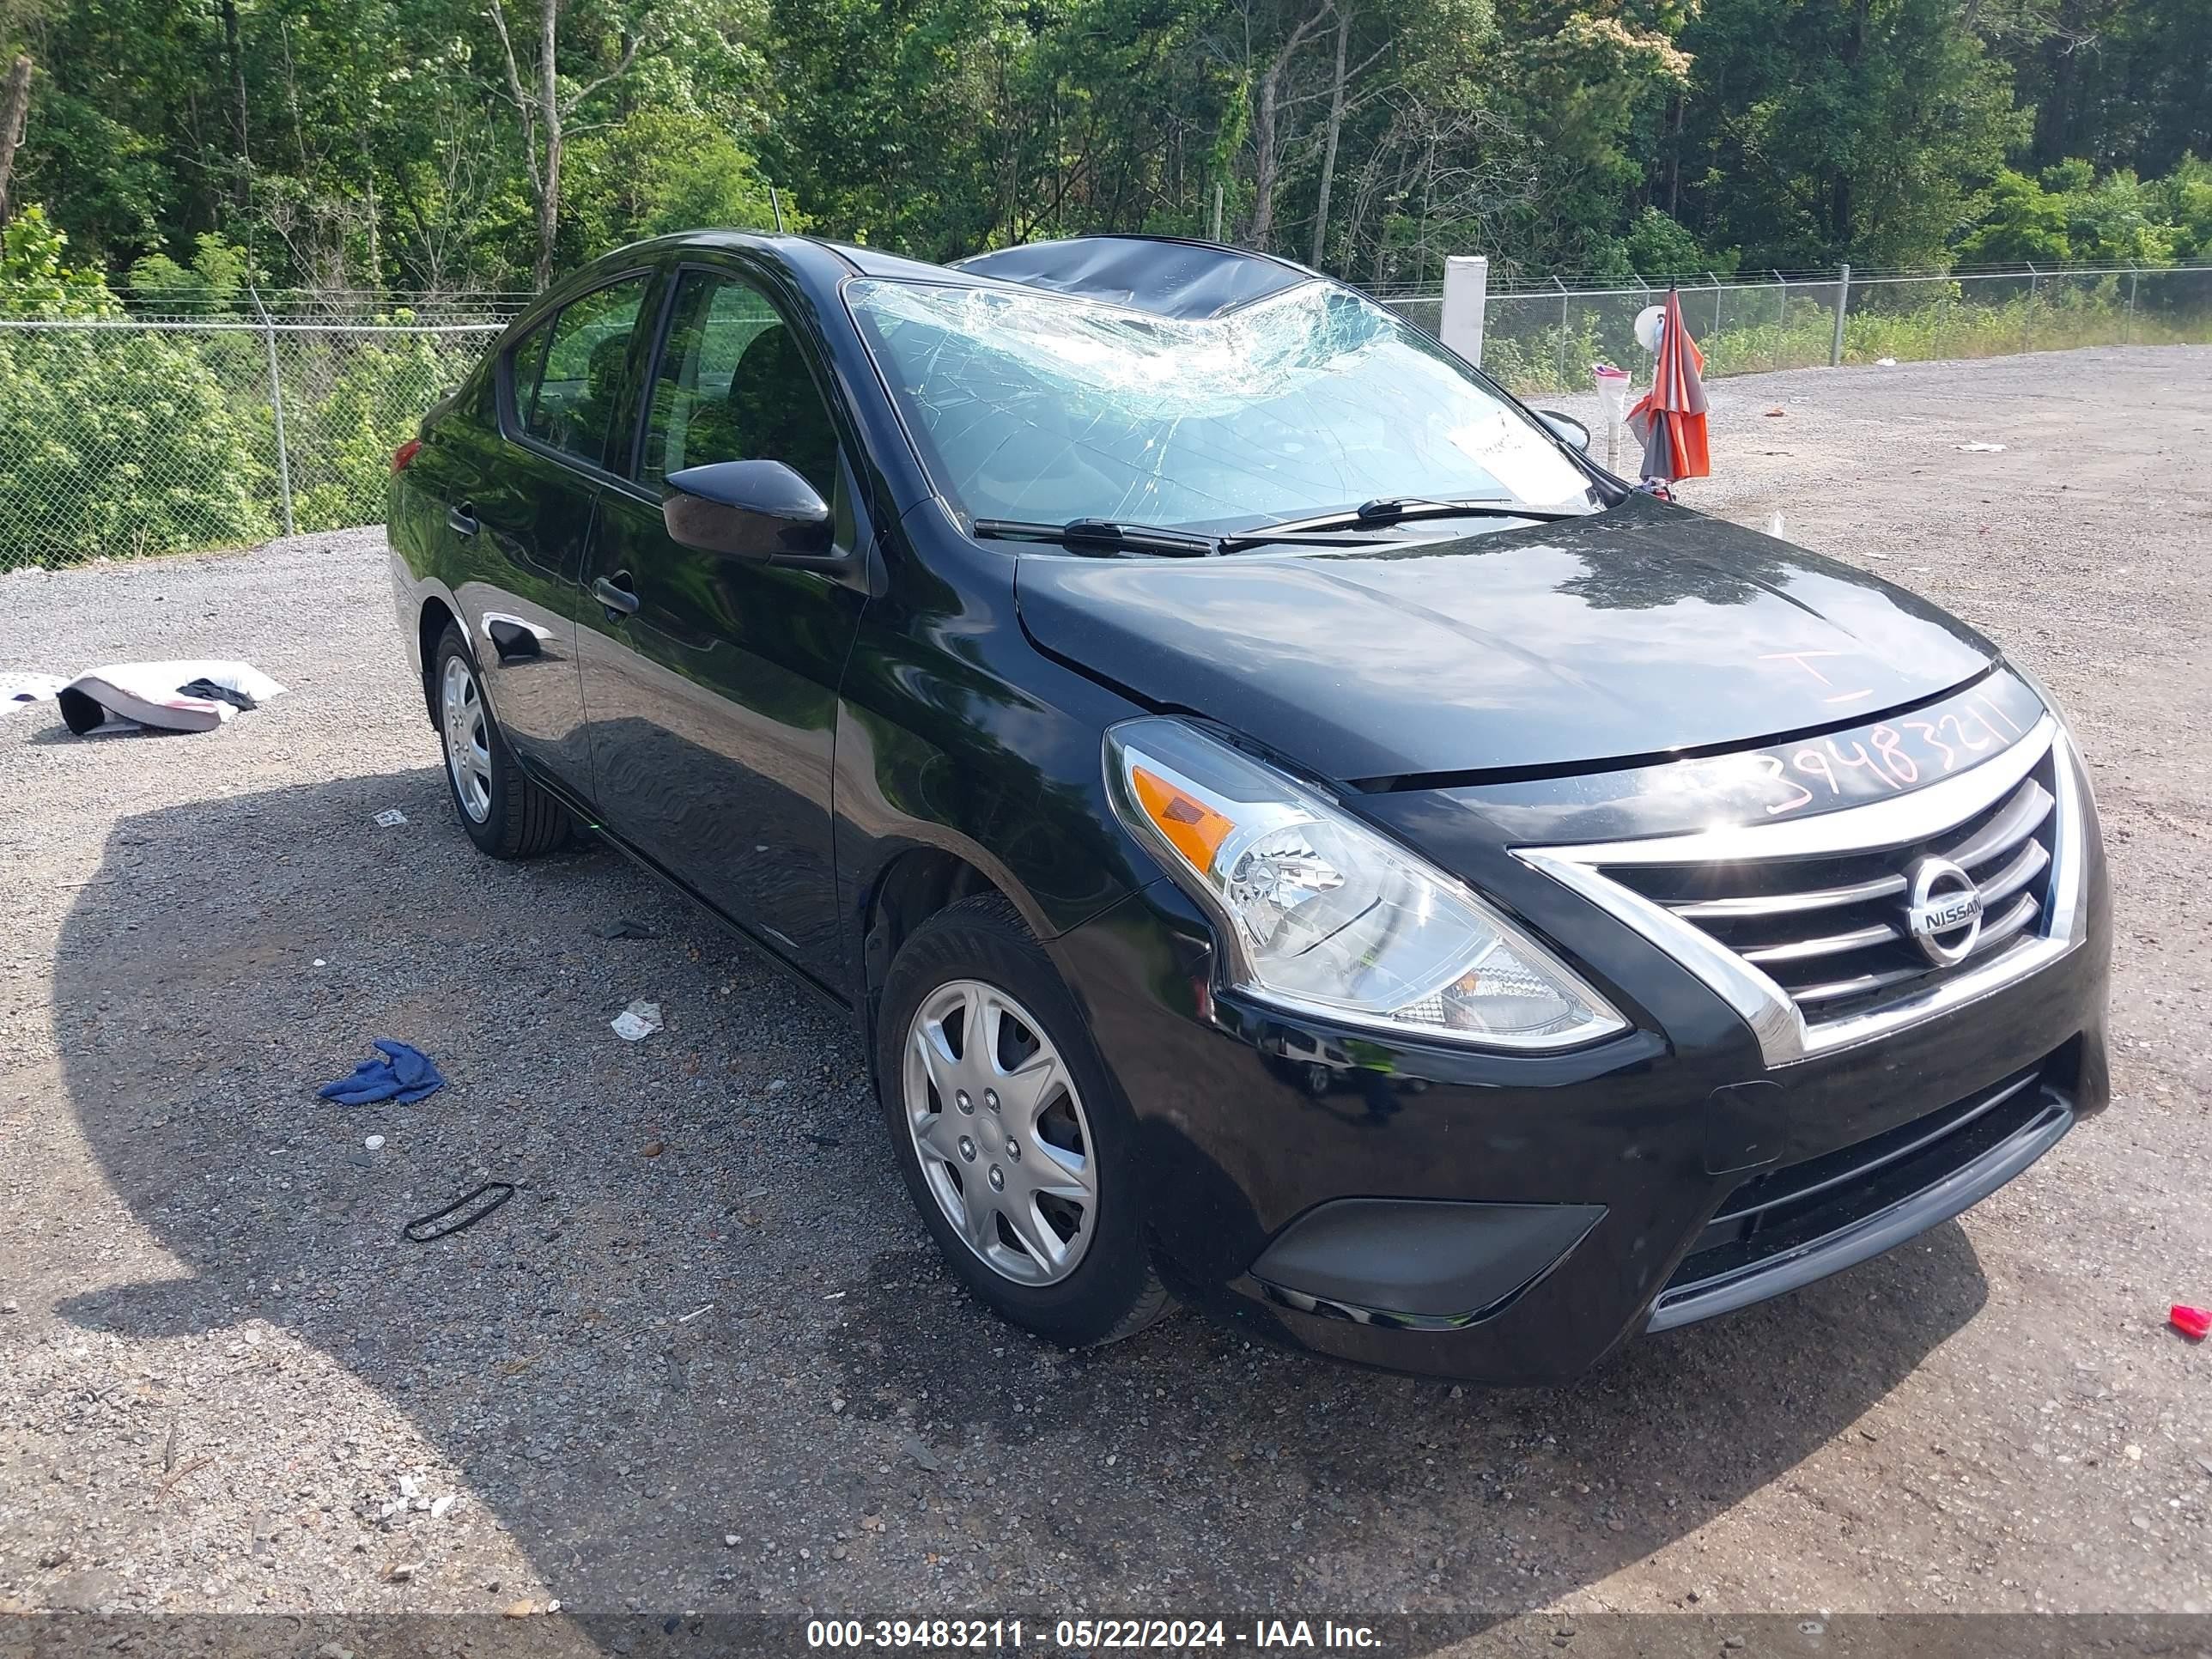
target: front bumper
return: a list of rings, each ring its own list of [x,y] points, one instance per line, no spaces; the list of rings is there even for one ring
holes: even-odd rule
[[[1867,1043],[1770,1069],[1750,1029],[1674,963],[1624,939],[1614,976],[1640,974],[1650,1024],[1589,1049],[1547,1057],[1489,1055],[1336,1031],[1216,993],[1207,924],[1171,883],[1155,883],[1051,947],[1140,1124],[1145,1188],[1162,1272],[1182,1295],[1267,1340],[1382,1368],[1503,1384],[1558,1382],[1579,1373],[1627,1335],[1726,1312],[1863,1261],[1964,1209],[2027,1166],[2108,1098],[2104,1036],[2110,938],[2102,866],[2091,830],[2087,931],[2064,956],[1988,995]]]

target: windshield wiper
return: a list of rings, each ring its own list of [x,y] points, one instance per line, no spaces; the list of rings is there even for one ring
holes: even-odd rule
[[[1285,544],[1354,547],[1372,544],[1358,532],[1382,530],[1405,520],[1462,516],[1553,520],[1585,516],[1571,509],[1527,507],[1498,500],[1446,501],[1392,499],[1369,501],[1353,511],[1269,525],[1223,535],[1082,517],[1059,523],[981,517],[973,520],[971,533],[979,538],[1049,543],[1074,548],[1097,547],[1176,556],[1210,556],[1265,545]]]
[[[1550,521],[1587,516],[1583,511],[1552,507],[1533,507],[1492,497],[1456,501],[1419,498],[1386,498],[1371,500],[1350,511],[1259,526],[1220,538],[1218,551],[1228,552],[1310,533],[1385,528],[1405,521],[1454,517],[1494,517]]]
[[[1220,538],[1201,533],[1137,524],[1124,524],[1093,518],[1079,518],[1061,523],[980,518],[973,521],[972,533],[979,538],[1047,542],[1073,547],[1097,546],[1180,556],[1206,556],[1221,551]]]

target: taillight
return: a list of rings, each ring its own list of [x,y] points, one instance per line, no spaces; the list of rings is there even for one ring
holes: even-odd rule
[[[422,447],[422,441],[418,438],[407,440],[393,452],[391,461],[391,470],[395,475],[406,468]]]

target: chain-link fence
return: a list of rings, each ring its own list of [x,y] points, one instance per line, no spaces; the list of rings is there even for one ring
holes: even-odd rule
[[[370,327],[394,325],[446,325],[461,324],[503,323],[526,309],[535,295],[528,291],[477,289],[401,293],[381,289],[212,287],[204,282],[162,287],[133,281],[112,291],[115,301],[130,317],[139,321],[241,322],[267,317],[278,323],[316,323],[341,327]]]
[[[271,535],[372,524],[381,517],[390,454],[495,335],[514,298],[501,295],[399,313],[406,321],[362,320],[340,312],[261,317],[167,315],[59,321],[0,318],[0,569],[249,543]],[[2212,342],[2212,266],[1955,273],[1836,274],[1679,283],[1685,317],[1713,375],[1827,364],[1978,356],[2095,344]],[[1644,284],[1492,292],[1486,312],[1484,367],[1524,394],[1589,389],[1593,363],[1609,359],[1645,378],[1633,319],[1665,289]],[[1431,331],[1441,324],[1440,295],[1393,293],[1386,303]]]
[[[457,384],[501,326],[496,323],[355,325],[268,319],[130,319],[0,320],[0,569],[244,544],[276,534],[346,527],[380,520],[391,456],[432,403]]]
[[[1707,377],[1822,365],[1976,357],[2103,344],[2212,343],[2212,265],[2152,269],[2104,268],[1937,273],[1917,272],[1770,274],[1765,281],[1680,278],[1676,283],[1686,326],[1705,356]],[[1605,360],[1629,368],[1641,384],[1648,356],[1632,337],[1634,319],[1644,307],[1664,301],[1666,286],[1639,283],[1626,287],[1553,287],[1489,293],[1484,317],[1482,365],[1510,389],[1523,394],[1589,390],[1593,365]],[[1407,318],[1434,331],[1440,322],[1441,296],[1396,295],[1385,301]]]

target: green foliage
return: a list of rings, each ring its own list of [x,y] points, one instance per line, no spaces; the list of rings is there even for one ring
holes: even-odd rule
[[[1509,389],[1524,395],[1586,390],[1590,386],[1593,365],[1611,356],[1601,337],[1601,319],[1586,310],[1564,322],[1522,335],[1494,335],[1486,337],[1482,358],[1484,370]]]
[[[120,309],[97,275],[64,264],[66,240],[33,204],[0,232],[0,316],[65,325],[0,330],[0,567],[241,543],[270,534],[278,494],[264,337],[233,330],[158,332],[121,326]],[[347,331],[280,336],[297,527],[307,531],[372,522],[381,511],[391,453],[481,349],[476,338],[397,331],[378,339]],[[216,310],[233,301],[244,267],[234,248],[206,238],[184,276],[187,301]],[[140,261],[142,278],[175,289],[177,273],[150,259]],[[410,323],[404,311],[383,320]]]
[[[2057,277],[2031,285],[2025,277],[1855,287],[1845,321],[1843,360],[1846,364],[1962,359],[2102,344],[2212,343],[2212,292],[2196,289],[2178,274],[2169,292],[2154,276],[2142,278],[2131,307],[2130,279],[2124,276]],[[1571,300],[1564,324],[1549,296],[1494,299],[1484,349],[1484,368],[1522,396],[1589,390],[1591,364],[1607,359],[1646,374],[1650,360],[1630,337],[1636,306]],[[1709,326],[1715,299],[1685,287],[1685,316],[1705,357],[1706,378],[1828,364],[1834,340],[1834,284],[1775,284],[1755,291],[1726,292],[1721,327]]]
[[[198,234],[190,266],[181,265],[164,252],[156,252],[142,256],[130,266],[129,286],[132,295],[148,308],[161,312],[222,313],[232,311],[250,279],[252,268],[246,251],[212,231]]]
[[[565,0],[555,11],[565,159],[549,235],[553,270],[665,228],[769,224],[771,181],[819,232],[934,258],[1102,228],[1203,234],[1218,187],[1225,233],[1367,283],[1434,283],[1448,253],[1486,250],[1502,276],[1915,264],[2012,258],[2163,262],[2212,247],[2212,117],[2201,69],[2212,0]],[[515,0],[43,0],[15,13],[40,67],[17,188],[62,207],[78,254],[194,309],[233,305],[250,258],[264,284],[320,290],[513,289],[533,284],[546,136],[536,58],[542,11]]]
[[[2173,226],[2175,253],[2180,258],[2197,260],[2212,259],[2212,163],[2191,155],[2185,157],[2164,183],[2169,222]]]
[[[763,229],[774,228],[774,204],[754,157],[709,118],[696,112],[650,111],[580,140],[571,155],[571,179],[575,190],[573,220],[586,246],[601,249],[665,232],[704,227]],[[786,228],[805,228],[792,200],[783,202]]]
[[[1534,189],[1508,218],[1516,240],[1532,240],[1542,247],[1542,262],[1579,270],[1599,270],[1614,259],[1614,233],[1622,227],[1625,205],[1644,182],[1666,108],[1689,87],[1692,62],[1678,39],[1686,21],[1686,9],[1633,0],[1598,0],[1584,6],[1555,0],[1505,0],[1498,11],[1500,84],[1494,96],[1498,111],[1528,139]]]
[[[2172,263],[2178,228],[2165,221],[2169,204],[2166,191],[2141,183],[2133,171],[2120,168],[2067,194],[2069,240],[2077,258],[2100,264],[2157,266]]]
[[[2090,261],[2148,269],[2212,256],[2212,121],[2203,67],[2212,0],[562,0],[554,11],[564,167],[541,227],[548,137],[537,58],[544,10],[516,0],[0,0],[4,25],[40,64],[12,194],[52,204],[74,240],[33,206],[0,238],[0,317],[112,317],[111,272],[137,309],[237,316],[248,283],[301,289],[358,315],[402,293],[521,289],[630,240],[690,226],[769,227],[776,184],[788,226],[933,258],[1102,229],[1206,234],[1218,191],[1224,234],[1369,283],[1436,283],[1449,253],[1486,251],[1499,277],[1594,272],[1617,279],[1810,267]],[[132,337],[41,330],[7,333],[0,467],[16,502],[45,501],[44,557],[252,534],[275,497],[264,341],[244,331]],[[284,344],[298,520],[313,526],[374,515],[390,452],[453,373],[434,336],[354,344],[300,335]],[[1953,356],[2089,339],[2183,337],[2197,328],[2187,287],[2064,282],[2002,293],[1984,283],[1855,292],[1844,349],[1851,357]],[[1714,373],[1826,360],[1833,319],[1813,287],[1720,296],[1684,289]],[[1494,335],[1498,364],[1524,384],[1583,385],[1597,353],[1628,359],[1626,307],[1584,319],[1571,307]]]
[[[265,470],[257,459],[250,421],[232,406],[216,374],[173,337],[124,330],[89,328],[21,331],[0,329],[0,526],[7,526],[7,553],[53,565],[109,555],[180,550],[248,541],[269,534],[272,527],[264,508]]]
[[[1967,264],[2060,264],[2073,258],[2065,203],[2034,179],[2009,168],[2001,168],[1989,191],[1981,221],[1958,246],[1959,258]]]
[[[1620,240],[1617,256],[1603,274],[1612,276],[1634,276],[1648,279],[1677,276],[1701,275],[1728,276],[1736,271],[1740,255],[1734,248],[1715,252],[1703,247],[1687,228],[1655,207],[1646,205],[1634,219],[1626,236]]]
[[[2212,223],[2212,170],[2188,162],[2170,179],[2146,184],[2126,168],[2098,176],[2090,161],[2076,158],[2045,170],[2039,182],[2008,168],[2000,170],[1978,222],[1959,245],[1958,256],[1964,263],[2053,264],[2065,262],[2154,267],[2172,264],[2179,252],[2200,246],[2203,228]]]
[[[2014,65],[2015,100],[2035,113],[2033,139],[2013,162],[2025,172],[2050,167],[2072,158],[2085,158],[2099,173],[2130,167],[2146,179],[2167,174],[2212,137],[2212,86],[2205,76],[2205,46],[2212,38],[2212,0],[1996,0],[1998,9],[1980,18]]]
[[[40,69],[33,85],[25,146],[18,152],[11,197],[21,191],[64,205],[70,227],[82,248],[109,264],[188,222],[175,213],[176,177],[158,121],[142,125],[104,106],[101,84],[96,80],[80,91],[66,64],[58,74],[52,55],[57,43],[40,42]],[[104,42],[68,40],[65,49],[100,51]],[[134,80],[142,73],[134,64],[124,74]]]
[[[1008,192],[994,191],[994,173],[1018,183],[1020,172],[1038,161],[1030,103],[1039,72],[1033,33],[1022,10],[1003,0],[774,0],[775,52],[789,73],[767,152],[779,173],[830,223],[865,227],[868,241],[936,258],[987,246]]]
[[[68,267],[62,263],[69,236],[49,222],[43,206],[33,202],[0,229],[0,317],[40,319],[107,316],[119,310],[97,270]]]
[[[1977,185],[1992,176],[2028,127],[2011,102],[2009,68],[1960,19],[1953,0],[1809,0],[1779,19],[1771,0],[1713,0],[1683,34],[1698,85],[1680,145],[1688,222],[1703,236],[1738,245],[1751,268],[1801,268],[1848,258],[1863,265],[1890,267],[1942,264],[1954,229],[1968,216]]]
[[[82,323],[83,326],[0,331],[0,565],[30,559],[57,565],[104,554],[177,550],[246,540],[268,532],[270,522],[260,507],[265,476],[252,442],[252,422],[227,395],[222,378],[179,337],[100,325],[121,312],[98,273],[64,264],[67,239],[33,203],[0,229],[0,317]]]
[[[289,410],[295,471],[295,511],[297,527],[303,532],[375,522],[382,514],[392,451],[414,433],[424,410],[455,377],[454,367],[427,335],[396,335],[390,339],[364,343],[350,336],[343,348],[319,347],[307,362],[293,363],[289,376],[296,400]]]

